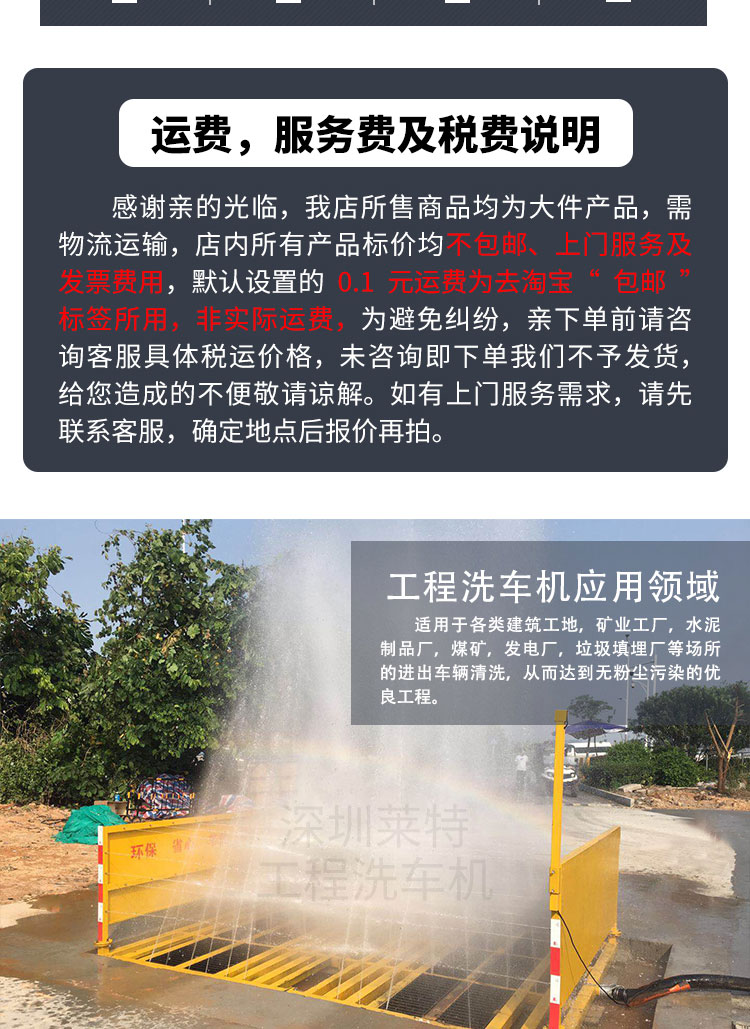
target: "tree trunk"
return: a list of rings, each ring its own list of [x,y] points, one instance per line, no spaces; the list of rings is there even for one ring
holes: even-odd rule
[[[724,794],[726,791],[726,782],[728,770],[726,760],[724,756],[720,755],[718,759],[718,765],[717,788],[719,793]]]
[[[731,745],[732,741],[740,715],[739,694],[735,700],[734,718],[726,738],[723,737],[718,727],[706,712],[706,719],[708,727],[717,756],[717,791],[722,794],[726,792],[726,782],[733,749]]]

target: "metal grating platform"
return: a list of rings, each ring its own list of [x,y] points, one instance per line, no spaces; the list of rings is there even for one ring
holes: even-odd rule
[[[291,926],[265,918],[244,926],[199,922],[114,948],[109,954],[117,959],[274,990],[291,991],[310,997],[383,1012],[389,1015],[456,1029],[540,1029],[548,1011],[549,947],[546,931],[523,925],[510,932],[473,932],[461,945],[438,955],[430,942],[413,940],[394,956],[369,950],[344,952],[325,937],[323,929],[297,936]]]

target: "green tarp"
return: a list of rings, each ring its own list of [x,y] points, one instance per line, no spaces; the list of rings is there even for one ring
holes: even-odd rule
[[[55,835],[55,839],[60,843],[98,844],[98,826],[103,826],[123,824],[123,819],[114,813],[109,806],[103,804],[99,805],[88,806],[72,811],[63,829]]]

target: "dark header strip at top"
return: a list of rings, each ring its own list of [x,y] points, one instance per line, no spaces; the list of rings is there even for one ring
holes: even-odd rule
[[[41,25],[446,25],[585,25],[682,26],[707,24],[707,0],[40,0]]]

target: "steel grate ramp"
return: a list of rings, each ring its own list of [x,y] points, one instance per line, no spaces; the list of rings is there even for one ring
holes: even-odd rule
[[[463,944],[436,953],[431,939],[412,939],[402,947],[342,950],[334,936],[327,937],[324,924],[299,935],[298,928],[266,916],[243,926],[201,921],[112,948],[110,955],[116,959],[268,989],[294,992],[304,996],[382,1012],[386,1016],[408,1018],[451,1029],[540,1029],[546,1019],[549,976],[549,942],[544,929],[526,926],[512,927],[510,932],[479,932],[470,934]]]

